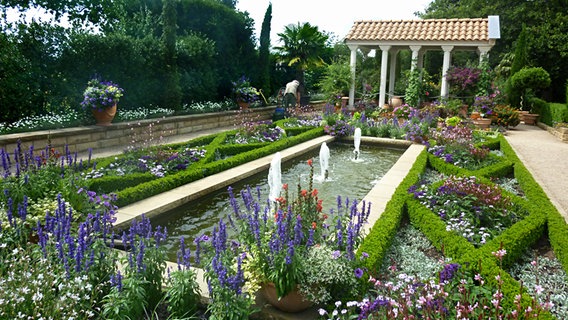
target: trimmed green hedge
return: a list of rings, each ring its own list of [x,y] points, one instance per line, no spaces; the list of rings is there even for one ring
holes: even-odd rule
[[[426,166],[428,158],[428,153],[424,150],[418,157],[414,165],[406,177],[396,190],[392,198],[387,204],[385,210],[365,238],[358,250],[359,255],[363,252],[369,253],[369,257],[365,260],[366,268],[371,271],[378,271],[395,235],[399,228],[403,216],[406,212],[406,201],[410,196],[407,191],[409,187],[418,182],[419,176],[424,170]]]
[[[503,282],[501,289],[504,294],[503,306],[511,309],[514,305],[514,296],[522,292],[521,304],[525,307],[531,305],[533,299],[520,284],[501,268],[512,266],[523,255],[526,249],[536,244],[547,230],[552,247],[564,270],[568,270],[568,225],[547,197],[545,193],[519,159],[502,135],[497,140],[489,141],[490,147],[496,147],[502,151],[505,157],[503,161],[479,170],[471,171],[449,164],[425,151],[421,153],[408,175],[397,189],[393,197],[388,203],[385,210],[363,242],[358,253],[365,252],[370,255],[365,264],[370,272],[378,271],[405,214],[409,217],[410,223],[423,232],[436,248],[456,262],[476,273],[480,273],[489,284],[497,286],[496,276],[500,275]],[[522,198],[504,191],[520,210],[526,210],[529,214],[499,235],[477,249],[464,238],[453,232],[446,231],[446,225],[435,213],[422,205],[407,192],[408,188],[417,182],[420,175],[429,166],[447,175],[477,176],[486,183],[491,183],[490,178],[514,174],[527,198]],[[491,253],[499,250],[502,245],[508,251],[501,263]],[[541,314],[540,319],[555,319],[552,315],[546,312]]]
[[[549,126],[553,126],[555,123],[568,122],[568,105],[559,103],[548,103],[547,106],[541,109],[540,117],[540,121],[548,125]]]
[[[119,207],[136,202],[157,194],[168,191],[172,189],[208,176],[234,167],[259,158],[270,155],[289,147],[318,137],[324,134],[323,128],[317,127],[296,136],[288,137],[256,149],[237,154],[234,156],[223,160],[215,161],[215,157],[216,151],[225,140],[227,134],[231,134],[231,132],[218,134],[206,147],[207,151],[205,158],[198,162],[193,164],[187,169],[171,175],[134,186],[129,187],[117,192],[118,199],[116,203]]]

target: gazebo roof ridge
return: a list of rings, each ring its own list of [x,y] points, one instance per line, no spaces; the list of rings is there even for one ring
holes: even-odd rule
[[[420,41],[436,40],[437,41],[486,41],[490,40],[489,31],[490,26],[489,18],[451,18],[447,19],[402,19],[380,20],[361,20],[355,21],[351,29],[344,39],[346,42],[355,41],[379,41],[383,40],[398,41],[405,41],[409,40]]]

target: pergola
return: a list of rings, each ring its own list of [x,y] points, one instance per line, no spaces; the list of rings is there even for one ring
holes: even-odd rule
[[[381,61],[379,106],[386,102],[387,92],[387,71],[388,71],[389,86],[388,91],[389,96],[393,95],[396,78],[396,57],[400,50],[412,50],[412,68],[422,68],[424,53],[429,50],[440,50],[444,51],[442,74],[441,95],[444,99],[448,97],[449,87],[445,77],[451,62],[451,55],[452,51],[477,50],[482,61],[500,36],[499,16],[490,16],[486,18],[405,20],[355,21],[344,41],[351,51],[350,62],[352,79],[349,97],[349,105],[354,106],[355,88],[356,54],[358,49],[367,52],[371,50],[382,51]],[[388,64],[390,52],[390,70],[387,70]]]

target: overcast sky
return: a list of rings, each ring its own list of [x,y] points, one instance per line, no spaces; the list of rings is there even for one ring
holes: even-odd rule
[[[423,11],[432,0],[351,0],[345,1],[339,0],[238,0],[237,7],[240,11],[248,11],[250,15],[255,21],[255,30],[258,39],[265,12],[270,2],[272,2],[271,41],[272,45],[279,45],[277,33],[283,32],[286,25],[308,22],[313,25],[318,26],[319,30],[334,33],[338,40],[343,39],[350,29],[354,21],[361,20],[384,20],[417,19],[413,12]]]

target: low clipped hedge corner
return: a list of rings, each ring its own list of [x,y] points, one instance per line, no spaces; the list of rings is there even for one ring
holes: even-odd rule
[[[215,152],[225,140],[227,133],[221,133],[206,146],[207,150],[206,157],[200,161],[193,164],[187,169],[171,175],[144,183],[126,188],[117,192],[118,198],[116,204],[120,207],[133,203],[197,180],[202,178],[231,168],[262,157],[270,155],[289,147],[325,135],[322,127],[313,128],[298,135],[285,138],[256,149],[241,153],[226,159],[214,161]]]
[[[504,160],[476,171],[467,170],[448,163],[426,151],[422,153],[387,205],[385,211],[373,227],[359,249],[359,253],[366,252],[370,255],[365,264],[369,271],[379,271],[385,255],[405,214],[409,217],[410,223],[422,231],[435,247],[455,262],[481,275],[492,285],[497,285],[496,277],[500,276],[503,281],[501,288],[504,295],[503,304],[511,308],[514,306],[514,296],[521,293],[521,306],[528,307],[533,303],[533,299],[521,285],[501,268],[511,266],[522,256],[527,248],[534,245],[547,231],[552,247],[564,270],[568,270],[568,225],[553,205],[502,135],[495,139],[489,140],[484,146],[503,151]],[[528,212],[528,216],[517,222],[497,236],[478,248],[456,233],[447,231],[445,224],[434,213],[408,194],[407,189],[417,182],[420,176],[428,166],[447,175],[476,176],[486,183],[491,183],[490,178],[507,176],[513,174],[526,195],[526,199],[510,194],[515,206]],[[508,251],[501,262],[492,253],[503,247]],[[538,319],[555,319],[550,313],[544,311]]]

